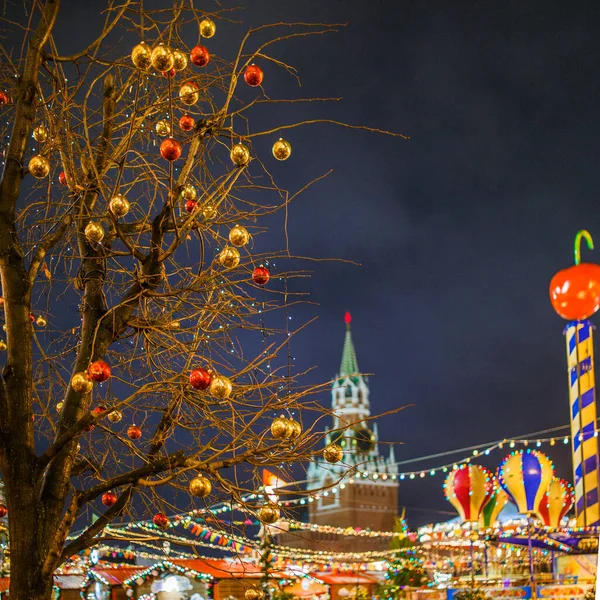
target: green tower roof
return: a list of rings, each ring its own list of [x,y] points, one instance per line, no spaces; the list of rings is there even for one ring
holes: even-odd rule
[[[354,345],[352,339],[350,324],[351,322],[351,316],[349,312],[345,313],[346,332],[340,369],[340,376],[359,375],[359,370]]]

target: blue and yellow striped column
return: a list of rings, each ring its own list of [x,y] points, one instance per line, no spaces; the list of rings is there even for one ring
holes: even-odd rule
[[[596,423],[596,408],[593,339],[592,325],[588,320],[570,322],[565,330],[568,362],[572,449],[575,491],[575,503],[578,526],[592,526],[600,524],[599,484],[598,440],[595,435]]]

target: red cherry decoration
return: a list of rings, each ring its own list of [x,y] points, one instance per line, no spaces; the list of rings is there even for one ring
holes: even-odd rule
[[[127,433],[128,437],[133,440],[137,440],[142,437],[142,432],[140,428],[137,426],[133,425],[128,428]]]
[[[105,506],[110,507],[114,505],[116,503],[117,499],[117,495],[112,491],[107,491],[109,492],[104,493],[101,499],[102,502]]]
[[[246,69],[244,73],[244,79],[247,85],[254,87],[259,86],[262,82],[264,77],[264,73],[262,69],[257,65],[251,64]]]
[[[192,213],[195,209],[197,206],[197,202],[194,200],[187,200],[185,204],[185,209],[188,213]]]
[[[67,185],[67,176],[65,172],[64,171],[61,171],[60,175],[59,173],[59,183],[62,185]]]
[[[169,161],[175,161],[181,156],[182,150],[181,144],[173,138],[167,138],[161,143],[160,150],[161,156],[165,159]]]
[[[195,126],[195,121],[192,116],[186,115],[184,115],[180,118],[179,123],[180,127],[183,131],[187,132],[193,130]]]
[[[5,504],[0,504],[0,518],[3,518],[7,516],[8,512],[8,510]]]
[[[4,92],[0,91],[0,105],[4,105],[9,103],[9,99],[8,95]]]
[[[95,382],[103,382],[108,380],[111,376],[111,368],[105,361],[101,360],[93,361],[88,368],[88,374],[91,380]]]
[[[212,375],[207,369],[199,368],[192,371],[189,378],[191,386],[195,389],[201,390],[205,390],[210,386],[212,379]]]
[[[580,245],[582,237],[586,240],[589,250],[593,249],[593,241],[589,232],[582,230],[577,233],[574,247],[575,265],[556,273],[551,281],[549,290],[551,302],[555,311],[563,318],[569,320],[583,320],[594,314],[600,307],[600,265],[580,262]]]
[[[175,76],[176,74],[176,70],[173,68],[168,71],[165,71],[160,74],[165,77],[169,77],[171,78]]]
[[[158,527],[161,529],[166,529],[169,525],[169,520],[167,516],[163,513],[158,513],[154,515],[153,519],[153,523]]]
[[[197,45],[191,50],[190,57],[191,62],[195,65],[200,67],[204,67],[209,63],[210,59],[210,54],[207,48],[201,45]]]
[[[259,266],[254,269],[252,277],[254,282],[258,285],[266,285],[270,279],[270,273],[269,269],[263,266]]]

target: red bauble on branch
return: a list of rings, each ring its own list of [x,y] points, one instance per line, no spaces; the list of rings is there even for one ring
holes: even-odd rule
[[[4,105],[9,103],[9,98],[7,94],[5,92],[1,91],[0,92],[0,105]]]
[[[133,440],[138,440],[142,435],[142,431],[138,426],[134,425],[133,425],[128,428],[127,433],[128,437]]]
[[[194,389],[203,390],[207,389],[210,385],[212,380],[212,374],[208,370],[201,368],[193,370],[190,374],[190,383]]]
[[[263,70],[259,67],[257,65],[251,64],[246,69],[244,73],[244,79],[247,84],[252,87],[258,86],[262,83],[264,76]]]
[[[169,161],[175,161],[180,157],[182,152],[182,148],[179,142],[172,138],[167,138],[161,143],[160,150],[161,156],[165,159]]]
[[[95,382],[103,382],[108,380],[111,376],[111,368],[105,361],[101,360],[93,361],[88,368],[88,374],[90,379]]]
[[[263,266],[259,266],[254,269],[252,277],[254,282],[258,285],[266,285],[270,279],[270,273],[269,269]]]
[[[210,54],[207,48],[201,45],[197,45],[191,50],[190,57],[191,62],[195,65],[200,67],[204,67],[209,63],[210,59]]]
[[[104,505],[108,507],[112,506],[116,503],[117,499],[117,495],[112,491],[108,491],[102,496],[101,500]]]
[[[197,202],[194,200],[187,200],[185,204],[185,210],[189,213],[191,213],[195,210],[197,206]]]
[[[62,185],[67,185],[67,177],[65,172],[64,171],[61,171],[60,175],[59,173],[59,183]]]
[[[0,518],[3,518],[7,516],[8,512],[8,510],[5,504],[0,504]]]
[[[192,116],[186,115],[184,115],[180,118],[179,123],[180,127],[183,131],[187,132],[193,130],[195,126],[195,121]]]
[[[104,412],[105,412],[106,408],[102,405],[97,406],[99,407],[94,408],[91,412],[94,417],[96,417]]]
[[[161,72],[164,77],[168,77],[171,78],[175,76],[176,75],[176,71],[175,68],[173,68],[168,71]]]
[[[154,515],[153,519],[153,523],[158,527],[161,529],[165,529],[168,528],[169,524],[169,520],[167,516],[163,513],[158,513]]]

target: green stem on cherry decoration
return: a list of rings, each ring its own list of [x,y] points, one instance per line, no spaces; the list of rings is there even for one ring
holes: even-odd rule
[[[574,259],[575,265],[579,265],[581,260],[581,242],[582,238],[586,240],[589,251],[594,249],[593,240],[590,234],[587,230],[581,230],[576,233],[574,244]]]

